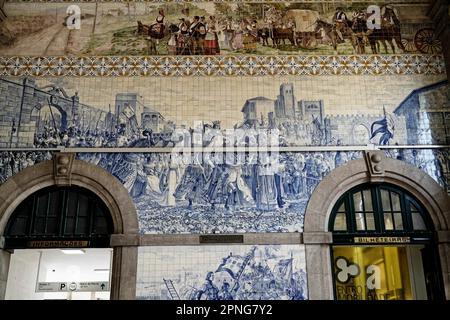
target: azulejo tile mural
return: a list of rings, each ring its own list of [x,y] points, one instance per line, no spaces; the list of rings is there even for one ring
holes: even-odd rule
[[[251,78],[119,78],[0,78],[0,148],[23,147],[49,148],[62,147],[77,147],[82,148],[97,147],[168,148],[257,146],[268,145],[267,136],[275,138],[269,145],[276,147],[363,145],[447,144],[447,133],[450,129],[446,110],[450,105],[448,84],[442,76],[374,77],[334,76],[310,77]]]
[[[138,257],[137,287],[136,294],[137,299],[166,300],[307,300],[307,282],[305,268],[305,253],[304,246],[294,245],[262,245],[254,246],[242,245],[218,246],[150,247],[140,247]],[[171,264],[161,264],[161,261],[171,261]]]
[[[243,157],[245,162],[216,164],[205,157],[195,163],[176,163],[174,155],[170,153],[79,153],[76,158],[102,167],[116,177],[128,191],[136,206],[141,234],[226,233],[269,232],[302,232],[305,209],[312,193],[320,181],[334,169],[352,160],[361,158],[363,153],[356,151],[323,151],[321,152],[282,152],[279,156],[277,170],[269,170],[268,165],[257,161],[251,162],[249,157]],[[450,193],[450,149],[389,149],[385,150],[387,156],[414,165],[425,172]],[[2,151],[0,155],[0,183],[27,167],[52,158],[49,151]]]
[[[436,54],[441,52],[442,46],[434,36],[432,23],[427,17],[427,1],[413,3],[409,1],[392,3],[380,2],[345,2],[341,5],[333,2],[260,2],[256,3],[223,1],[219,2],[168,2],[161,3],[136,2],[64,3],[35,3],[7,2],[4,8],[7,17],[0,26],[0,54],[4,56],[40,56],[65,55],[88,56],[178,55],[224,55],[247,54],[266,55],[303,54],[324,55],[328,54],[403,53],[415,52],[425,54]]]
[[[303,219],[307,202],[316,185],[335,167],[362,156],[360,152],[348,152],[326,153],[312,152],[310,153],[282,153],[279,158],[273,158],[271,163],[261,156],[252,158],[243,154],[235,154],[236,158],[221,164],[214,163],[211,158],[193,159],[188,163],[178,162],[174,154],[144,153],[108,154],[87,153],[78,155],[79,159],[101,166],[118,178],[128,190],[136,205],[141,233],[175,234],[184,233],[234,233],[257,232],[301,232],[303,228]]]

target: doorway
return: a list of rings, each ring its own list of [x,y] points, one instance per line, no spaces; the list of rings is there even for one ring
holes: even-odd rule
[[[10,262],[5,295],[6,299],[28,299],[32,300],[51,299],[85,300],[110,299],[112,254],[113,250],[109,248],[110,236],[113,232],[113,224],[110,213],[101,199],[94,193],[84,188],[76,186],[51,186],[37,191],[29,196],[18,205],[8,221],[5,230],[5,250],[10,252]]]
[[[329,222],[329,229],[333,234],[333,244],[331,251],[335,298],[339,300],[439,300],[444,298],[440,266],[437,250],[436,238],[430,216],[416,198],[401,188],[388,184],[365,184],[353,188],[340,197],[333,209]]]
[[[5,299],[10,300],[110,300],[112,249],[106,248],[97,249],[91,248],[84,249],[16,249],[11,253]]]

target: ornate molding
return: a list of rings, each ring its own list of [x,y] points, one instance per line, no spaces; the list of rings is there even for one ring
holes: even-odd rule
[[[416,74],[427,75],[445,74],[445,65],[443,55],[403,54],[397,55],[348,55],[296,56],[155,56],[127,56],[59,57],[55,56],[43,57],[33,56],[19,57],[0,57],[0,76],[107,76],[111,77],[134,76],[175,76],[179,77],[190,76],[231,76],[304,75],[308,76],[331,75],[412,75]]]
[[[55,184],[60,185],[71,185],[72,168],[73,162],[75,158],[75,153],[55,153],[53,157],[54,171],[53,176],[54,174]]]
[[[368,172],[371,179],[376,178],[383,177],[384,175],[384,165],[383,161],[386,157],[385,153],[382,151],[367,151],[369,152],[365,152],[365,156],[364,156],[368,168]]]

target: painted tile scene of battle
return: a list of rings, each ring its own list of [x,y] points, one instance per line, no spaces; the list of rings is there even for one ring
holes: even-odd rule
[[[446,109],[450,103],[448,86],[442,75],[428,76],[417,75],[405,77],[386,76],[382,77],[364,76],[359,77],[345,76],[250,78],[201,78],[78,78],[74,77],[56,78],[0,78],[0,146],[4,148],[32,147],[41,148],[71,147],[84,148],[120,147],[143,148],[263,146],[292,147],[309,146],[447,144],[450,116]]]
[[[136,297],[140,300],[303,300],[308,299],[306,274],[305,269],[305,251],[304,246],[294,245],[260,245],[256,246],[242,245],[225,246],[221,245],[214,246],[160,247],[139,247]],[[161,264],[161,261],[171,261],[171,264]]]
[[[210,2],[170,2],[159,4],[142,2],[114,3],[15,3],[7,2],[4,9],[7,18],[0,26],[0,55],[7,56],[48,55],[91,56],[97,55],[116,56],[149,55],[234,55],[239,54],[275,55],[312,54],[317,55],[340,54],[377,54],[408,53],[439,54],[443,47],[435,37],[432,24],[426,16],[428,3],[397,3],[343,2],[296,3],[292,2],[250,3]]]
[[[380,76],[260,77],[208,78],[204,77],[170,78],[0,78],[0,140],[3,148],[35,148],[36,152],[2,155],[3,170],[0,175],[2,181],[31,164],[52,158],[47,149],[63,148],[78,148],[77,158],[105,169],[122,183],[133,199],[138,213],[140,234],[280,232],[302,232],[306,205],[315,187],[332,170],[362,156],[360,151],[317,151],[318,146],[408,146],[432,144],[449,145],[450,119],[450,90],[442,75],[428,76],[415,75],[406,77]],[[423,169],[446,188],[448,182],[447,167],[446,156],[436,156],[429,149],[418,152],[401,152],[391,155]],[[264,158],[264,151],[256,154],[233,151],[238,145],[238,133],[249,139],[240,141],[258,146],[281,148],[313,146],[315,151],[291,152],[280,151],[277,158]],[[107,148],[131,148],[126,152],[107,152]],[[277,139],[268,144],[267,139],[272,133]],[[197,157],[193,147],[201,147]],[[223,147],[231,148],[232,152],[224,152]],[[226,153],[225,159],[215,156]],[[208,153],[206,147],[214,150]]]

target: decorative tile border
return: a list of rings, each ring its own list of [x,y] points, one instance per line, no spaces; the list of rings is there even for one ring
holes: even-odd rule
[[[445,65],[443,56],[437,55],[400,54],[402,55],[358,55],[314,56],[168,56],[130,56],[120,57],[116,56],[74,57],[0,57],[0,76],[111,76],[115,77],[124,76],[254,76],[277,75],[410,75],[414,74],[433,75],[445,73]]]

